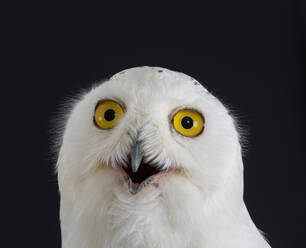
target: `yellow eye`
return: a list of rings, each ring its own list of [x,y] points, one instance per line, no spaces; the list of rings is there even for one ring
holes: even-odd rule
[[[173,125],[176,130],[176,131],[185,136],[193,137],[198,135],[203,131],[204,127],[204,119],[202,115],[196,111],[195,110],[187,109],[183,109],[185,110],[181,110],[174,115],[173,121]]]
[[[109,100],[105,101],[100,101],[97,105],[95,111],[94,119],[94,123],[100,128],[104,129],[108,129],[114,127],[121,119],[124,113],[122,108],[117,102]]]

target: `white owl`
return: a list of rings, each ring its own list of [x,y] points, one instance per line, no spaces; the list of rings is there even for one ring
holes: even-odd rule
[[[184,74],[159,67],[137,67],[120,72],[83,95],[70,111],[63,135],[57,164],[59,185],[61,198],[60,213],[63,248],[228,248],[262,248],[270,247],[252,221],[243,201],[243,165],[238,133],[233,119],[226,108],[196,80]]]

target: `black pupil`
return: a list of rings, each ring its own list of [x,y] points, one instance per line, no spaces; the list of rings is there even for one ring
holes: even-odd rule
[[[104,117],[106,121],[111,121],[115,119],[116,114],[114,110],[112,109],[108,109],[106,112],[105,110]]]
[[[187,116],[185,117],[181,120],[181,122],[182,126],[186,129],[189,129],[193,127],[193,119]]]

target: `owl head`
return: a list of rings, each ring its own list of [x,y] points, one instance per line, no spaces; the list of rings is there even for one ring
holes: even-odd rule
[[[128,199],[133,197],[144,198],[153,194],[163,197],[167,196],[180,196],[183,200],[186,194],[192,191],[198,197],[208,202],[224,201],[228,204],[242,201],[243,188],[241,150],[238,133],[233,119],[223,104],[203,87],[198,81],[185,74],[158,67],[138,67],[119,72],[106,81],[102,82],[85,94],[75,103],[68,116],[64,131],[57,165],[60,189],[62,194],[77,187],[82,190],[83,182],[91,182],[101,198],[105,195],[111,195],[119,192]]]

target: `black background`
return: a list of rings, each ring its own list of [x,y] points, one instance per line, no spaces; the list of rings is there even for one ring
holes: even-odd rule
[[[1,188],[4,192],[1,197],[2,229],[1,233],[2,247],[60,247],[60,229],[58,217],[59,199],[56,177],[53,173],[54,164],[50,150],[50,122],[61,108],[60,103],[83,88],[89,88],[93,82],[106,78],[123,69],[143,65],[160,66],[183,72],[197,79],[234,110],[242,124],[248,132],[248,143],[245,155],[245,200],[251,215],[257,226],[265,232],[273,247],[304,247],[305,233],[305,121],[305,2],[288,0],[218,1],[204,1],[200,4],[190,3],[186,4],[149,1],[136,2],[122,1],[111,5],[101,0],[99,4],[86,1],[60,2],[50,1],[12,1],[10,6],[1,9],[2,13],[1,46],[3,50],[1,57]]]

